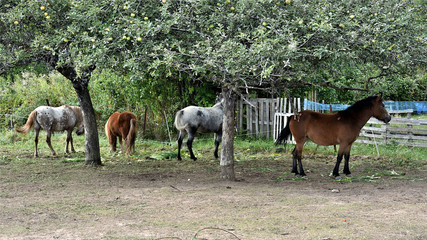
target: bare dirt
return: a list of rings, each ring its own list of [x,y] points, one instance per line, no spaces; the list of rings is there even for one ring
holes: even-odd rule
[[[199,161],[195,162],[186,157],[181,163],[174,159],[157,160],[146,156],[125,157],[112,155],[104,160],[105,166],[96,168],[84,166],[82,162],[71,161],[84,157],[82,152],[68,156],[50,157],[46,150],[39,159],[32,159],[32,151],[17,153],[12,149],[0,148],[0,204],[0,239],[427,239],[427,171],[419,169],[385,168],[386,162],[361,156],[352,156],[351,162],[353,177],[337,182],[328,176],[334,166],[333,156],[306,156],[312,159],[304,163],[308,173],[308,179],[296,178],[292,175],[282,173],[290,170],[290,154],[254,153],[255,157],[239,161],[239,153],[235,168],[238,181],[219,181],[219,162],[210,157],[211,151],[200,152]]]

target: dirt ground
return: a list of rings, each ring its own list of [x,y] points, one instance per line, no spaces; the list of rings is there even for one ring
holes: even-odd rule
[[[39,159],[33,159],[31,151],[15,154],[13,149],[0,148],[0,196],[0,239],[329,239],[427,239],[427,170],[392,169],[382,168],[386,164],[361,156],[352,156],[351,163],[353,176],[337,182],[328,176],[333,167],[333,156],[307,156],[312,160],[303,162],[308,174],[308,179],[297,178],[283,171],[290,171],[290,154],[279,154],[263,159],[263,152],[252,160],[237,161],[235,168],[237,182],[219,180],[219,162],[206,156],[194,162],[187,158],[180,162],[174,159],[158,160],[148,157],[122,157],[114,156],[103,160],[106,166],[95,168],[71,160],[84,158],[83,153],[77,153],[70,156],[49,157],[46,150]]]

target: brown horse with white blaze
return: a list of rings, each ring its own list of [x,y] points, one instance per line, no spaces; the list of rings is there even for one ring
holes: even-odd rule
[[[35,133],[35,148],[34,157],[38,157],[38,140],[39,132],[42,128],[46,131],[47,135],[46,141],[50,149],[53,156],[57,155],[52,147],[51,142],[51,136],[52,132],[57,131],[67,131],[67,135],[65,152],[69,154],[68,147],[71,142],[71,151],[75,152],[73,144],[72,133],[73,129],[77,126],[76,134],[80,135],[84,133],[84,125],[83,114],[81,108],[77,106],[72,106],[65,105],[58,107],[40,106],[30,113],[25,125],[20,128],[16,129],[17,132],[22,133],[28,133],[30,129],[34,127]]]
[[[124,139],[126,146],[126,152],[129,156],[134,150],[135,142],[137,135],[137,120],[134,114],[127,112],[120,113],[115,111],[109,118],[105,126],[105,133],[109,140],[110,148],[110,152],[115,152],[116,150],[117,137],[121,146],[121,150],[123,153],[123,146],[122,139]]]
[[[349,167],[349,162],[350,152],[352,145],[359,135],[360,131],[370,118],[374,117],[386,123],[390,121],[391,117],[385,108],[381,95],[379,96],[371,96],[357,102],[345,110],[334,113],[327,114],[306,110],[299,112],[297,115],[289,117],[286,127],[281,132],[276,140],[276,144],[284,142],[284,144],[291,133],[296,141],[296,145],[293,151],[293,164],[292,173],[299,174],[305,176],[301,160],[304,143],[309,139],[319,145],[329,146],[330,145],[339,145],[337,161],[332,174],[334,178],[340,178],[339,173],[339,167],[344,155],[345,161],[343,173],[347,175],[351,174]],[[300,170],[299,173],[297,169],[297,159]]]

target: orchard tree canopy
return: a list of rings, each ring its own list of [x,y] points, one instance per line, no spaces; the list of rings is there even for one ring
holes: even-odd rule
[[[289,0],[202,0],[198,1],[182,0],[97,1],[93,0],[78,1],[64,0],[2,0],[0,7],[0,74],[7,74],[11,68],[41,62],[45,63],[72,81],[87,121],[86,161],[100,164],[98,138],[94,113],[88,90],[91,75],[95,69],[109,69],[122,73],[130,74],[134,80],[144,82],[143,76],[152,75],[153,79],[171,76],[175,72],[185,73],[190,77],[211,81],[221,86],[226,97],[225,112],[232,113],[234,94],[243,95],[250,89],[264,89],[273,93],[289,88],[308,86],[342,89],[376,90],[397,76],[409,76],[418,71],[424,72],[426,60],[425,42],[426,10],[425,2],[421,0],[363,1]],[[232,156],[224,156],[224,164],[233,164]],[[232,126],[224,126],[224,131],[233,134]],[[232,135],[229,142],[223,142],[223,147],[232,145]]]

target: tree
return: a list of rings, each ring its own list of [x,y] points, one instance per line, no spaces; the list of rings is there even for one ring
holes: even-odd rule
[[[190,73],[196,76],[204,76],[221,85],[226,99],[224,108],[223,143],[221,160],[222,178],[233,179],[233,122],[233,100],[236,94],[242,96],[251,89],[261,89],[276,94],[285,88],[293,88],[310,86],[325,87],[342,90],[359,90],[368,91],[380,81],[391,79],[395,76],[411,74],[425,63],[425,40],[419,37],[420,30],[425,30],[424,19],[425,10],[419,2],[393,1],[339,1],[329,2],[321,0],[307,1],[281,1],[263,0],[220,1],[208,0],[206,1],[164,1],[160,16],[153,20],[155,25],[161,26],[168,32],[163,43],[157,43],[157,48],[155,65]]]

